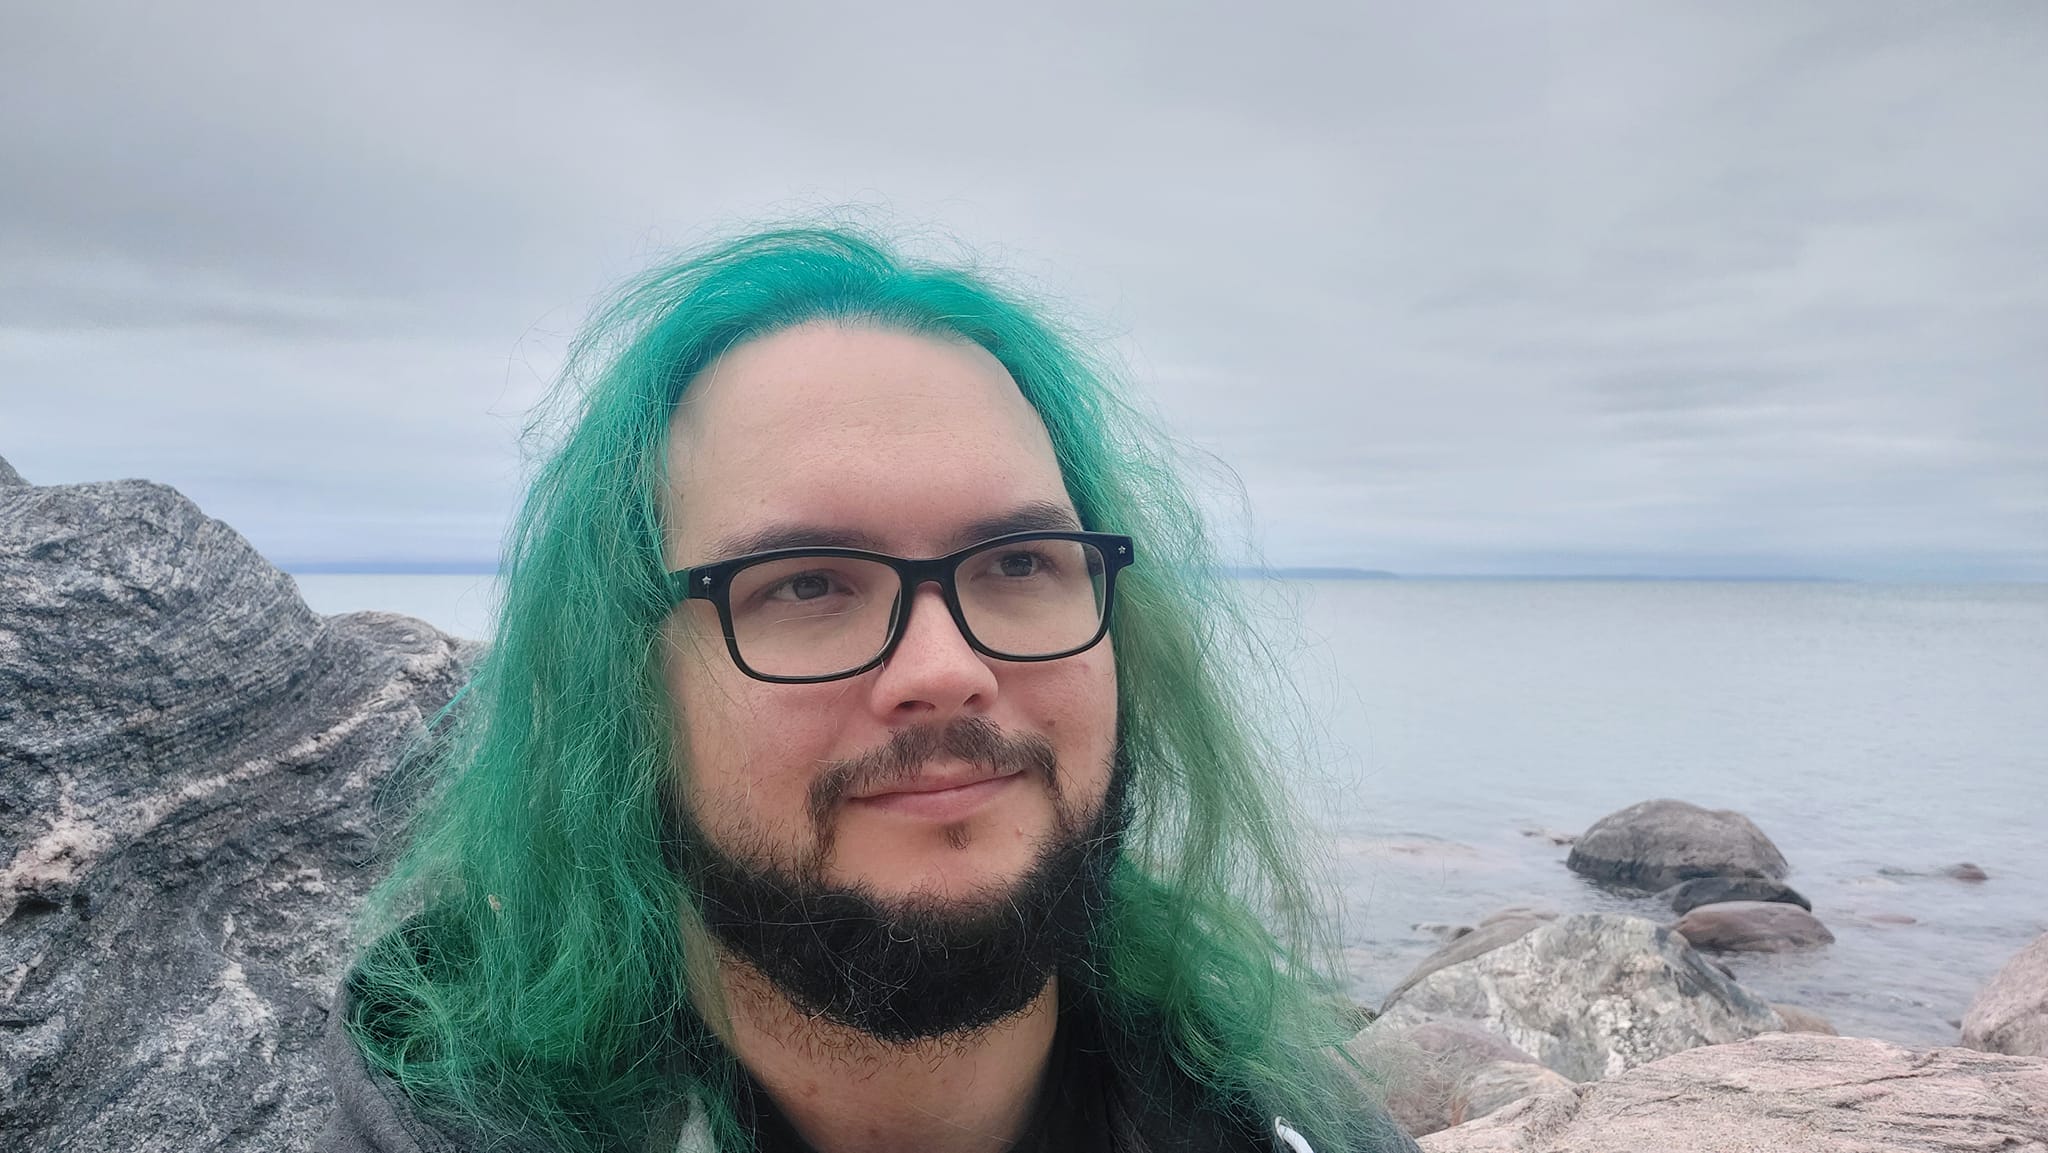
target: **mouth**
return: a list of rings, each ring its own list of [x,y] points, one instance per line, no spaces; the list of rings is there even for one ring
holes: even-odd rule
[[[929,773],[877,787],[874,791],[849,799],[854,807],[934,820],[958,820],[1015,785],[1025,775],[1019,770],[997,771],[979,767],[963,767],[962,771]]]

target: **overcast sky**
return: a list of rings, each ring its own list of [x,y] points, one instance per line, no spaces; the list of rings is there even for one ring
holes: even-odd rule
[[[741,223],[846,202],[971,248],[1072,307],[1115,345],[1170,428],[1241,477],[1267,560],[1446,573],[1790,574],[2048,580],[2048,3],[1346,3],[923,5],[10,3],[0,46],[0,453],[37,484],[142,476],[174,484],[281,562],[489,561],[520,489],[519,428],[593,296],[668,248]]]

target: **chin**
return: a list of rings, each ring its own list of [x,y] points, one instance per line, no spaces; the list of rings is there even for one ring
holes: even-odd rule
[[[1040,838],[1023,836],[1012,825],[983,828],[971,824],[941,828],[924,837],[899,838],[877,853],[846,853],[847,843],[841,841],[841,858],[827,876],[831,883],[862,887],[884,901],[928,899],[967,906],[1004,900],[1011,895],[1040,856]]]

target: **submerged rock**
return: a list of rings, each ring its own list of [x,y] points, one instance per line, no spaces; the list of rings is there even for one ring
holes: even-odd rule
[[[2024,948],[1996,973],[1973,1001],[1961,1022],[1961,1044],[1971,1049],[2022,1056],[2048,1057],[2048,934],[2043,934]]]
[[[1790,868],[1774,844],[1746,817],[1734,811],[1705,809],[1683,801],[1660,799],[1642,802],[1602,818],[1578,838],[1566,863],[1573,871],[1601,883],[1655,893],[1695,878],[1748,876],[1782,881]]]
[[[1574,1081],[1596,1080],[1687,1048],[1733,1041],[1785,1027],[1772,1007],[1717,970],[1680,936],[1645,919],[1602,914],[1582,914],[1527,928],[1519,938],[1478,956],[1439,968],[1409,983],[1386,1007],[1374,1028],[1401,1028],[1442,1020],[1471,1021],[1498,1035]]]
[[[1811,911],[1811,902],[1797,891],[1781,882],[1760,877],[1733,877],[1715,876],[1686,881],[1658,894],[1658,900],[1667,902],[1675,915],[1682,916],[1699,906],[1736,901],[1757,901],[1787,903]]]
[[[1831,944],[1836,939],[1828,928],[1810,913],[1796,905],[1775,902],[1739,901],[1699,906],[1680,919],[1673,927],[1696,948],[1728,952],[1785,952]]]
[[[1784,1022],[1784,1031],[1788,1032],[1817,1034],[1833,1036],[1839,1035],[1838,1031],[1826,1017],[1819,1013],[1802,1007],[1773,1002],[1772,1007]]]
[[[1487,1117],[1425,1137],[1419,1142],[1425,1153],[1722,1153],[1737,1150],[1783,1150],[1801,1153],[1987,1153],[1992,1150],[2035,1150],[2048,1146],[2048,1062],[1951,1048],[1916,1052],[1882,1041],[1786,1033],[1682,1052],[1594,1085],[1523,1099]]]
[[[346,957],[345,925],[369,879],[363,871],[383,824],[375,796],[401,750],[454,692],[475,649],[412,619],[374,612],[324,618],[306,609],[293,583],[227,527],[162,485],[128,481],[75,486],[0,486],[0,1038],[0,1148],[93,1151],[307,1148],[332,1106],[315,1057],[329,998]]]

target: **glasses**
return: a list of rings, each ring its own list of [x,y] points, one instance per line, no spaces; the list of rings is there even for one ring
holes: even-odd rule
[[[676,600],[703,599],[716,606],[731,659],[749,677],[776,683],[813,683],[855,676],[882,664],[902,639],[912,591],[935,582],[955,623],[973,650],[996,659],[1025,662],[1058,660],[1092,648],[1107,633],[1116,574],[1135,559],[1132,538],[1115,534],[1059,531],[1014,533],[985,541],[944,557],[916,560],[845,548],[779,549],[669,573]]]

